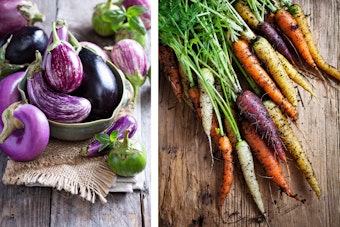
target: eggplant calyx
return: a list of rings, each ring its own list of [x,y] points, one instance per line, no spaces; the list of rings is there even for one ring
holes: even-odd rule
[[[27,79],[32,79],[34,77],[35,73],[37,73],[42,71],[41,64],[42,66],[42,57],[40,52],[38,51],[35,52],[36,60],[28,66],[26,74],[27,74]]]
[[[73,49],[74,49],[72,45],[65,41],[59,39],[59,37],[56,30],[56,23],[54,22],[52,22],[52,32],[53,42],[48,46],[46,51],[48,54],[54,49],[60,45],[62,45],[60,44],[66,45],[72,48]]]
[[[13,116],[15,109],[23,102],[16,102],[12,104],[6,109],[4,111],[2,114],[2,119],[4,126],[3,130],[0,135],[0,144],[4,143],[6,140],[15,130],[24,128],[24,124]]]
[[[134,75],[130,75],[126,73],[125,75],[127,80],[131,83],[132,86],[134,91],[134,95],[133,102],[132,106],[135,107],[135,106],[139,92],[140,88],[145,82],[147,77],[140,74],[139,70],[135,70],[135,74]]]
[[[18,5],[18,10],[26,20],[28,24],[29,25],[33,25],[37,22],[42,22],[45,20],[45,16],[39,11],[38,6],[30,1],[26,1]]]
[[[0,49],[0,79],[15,72],[19,71],[19,70],[24,68],[27,65],[21,65],[8,63],[5,58],[6,52],[6,50],[11,40],[12,36],[13,35],[11,35]]]
[[[127,158],[127,157],[136,153],[140,153],[141,151],[138,150],[131,146],[131,141],[128,136],[130,130],[125,130],[124,134],[124,138],[123,141],[117,141],[115,148],[110,151],[116,154],[123,160]]]

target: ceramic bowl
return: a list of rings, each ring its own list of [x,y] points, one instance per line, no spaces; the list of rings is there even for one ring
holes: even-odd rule
[[[97,133],[102,132],[112,124],[115,117],[121,108],[124,104],[126,97],[125,92],[126,80],[124,74],[111,63],[107,62],[107,64],[111,69],[116,78],[120,95],[120,100],[118,105],[113,112],[110,118],[102,119],[88,122],[78,123],[61,123],[54,121],[49,120],[50,129],[50,133],[51,137],[62,140],[69,141],[79,141],[88,139],[93,137]],[[27,96],[26,83],[26,75],[19,85],[18,88],[22,98],[24,101],[28,102]]]

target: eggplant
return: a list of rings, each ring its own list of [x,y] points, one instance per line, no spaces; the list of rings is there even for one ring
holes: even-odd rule
[[[62,20],[58,20],[56,23],[56,32],[59,39],[59,40],[68,42],[69,36],[68,30],[67,26],[66,21]],[[53,33],[52,31],[49,37],[47,46],[51,45],[53,42],[54,41],[53,37]],[[45,57],[47,54],[47,48],[46,50],[43,56],[44,56],[42,66],[43,69],[45,69],[46,63],[46,57]]]
[[[30,161],[36,159],[46,148],[49,140],[50,130],[48,120],[42,111],[36,107],[30,104],[21,104],[19,101],[9,106],[4,112],[2,119],[3,125],[0,123],[0,150],[4,152],[8,157],[16,161]]]
[[[2,37],[6,34],[22,28],[23,27],[29,25],[34,25],[35,22],[41,22],[44,20],[44,16],[40,13],[38,8],[36,4],[32,3],[32,1],[20,0],[1,0],[0,3],[0,37]]]
[[[37,50],[43,54],[47,46],[48,38],[44,30],[38,27],[34,26],[25,26],[19,30],[10,34],[8,34],[3,37],[1,42],[6,42],[11,36],[11,39],[6,49],[5,55],[5,59],[10,63],[19,65],[33,62],[35,59],[35,51]]]
[[[118,105],[122,95],[115,76],[110,68],[102,58],[88,48],[83,47],[79,53],[79,56],[82,62],[83,66],[84,73],[83,80],[80,86],[73,94],[79,96],[86,98],[91,102],[92,108],[89,118],[84,121],[91,121],[95,120],[108,118],[112,116],[114,110]]]
[[[12,104],[15,102],[17,102],[22,99],[18,90],[18,85],[20,81],[24,78],[25,74],[25,72],[21,71],[12,74],[6,77],[2,80],[0,82],[0,117],[2,113],[2,112]]]
[[[52,25],[53,42],[49,45],[47,49],[47,53],[44,57],[45,69],[45,77],[49,85],[54,89],[60,92],[65,93],[70,93],[77,89],[80,85],[82,81],[83,77],[83,66],[80,59],[75,50],[69,43],[59,39],[56,29],[55,21]]]
[[[49,120],[50,120],[62,123],[76,123],[81,122],[89,116],[91,109],[91,103],[85,98],[73,96],[67,94],[61,93],[56,92],[48,86],[43,77],[42,72],[39,72],[34,74],[32,78],[27,78],[27,90],[29,98],[29,101],[43,111]]]
[[[110,54],[111,59],[114,64],[125,74],[126,78],[130,82],[133,87],[134,91],[134,95],[133,106],[135,105],[139,91],[141,86],[145,83],[148,71],[148,63],[146,54],[144,48],[137,41],[130,39],[123,39],[116,43],[113,47]]]
[[[37,54],[37,61],[31,64],[27,70],[27,91],[30,103],[36,106],[44,112],[48,119],[54,121],[62,123],[77,123],[82,121],[87,118],[90,113],[91,109],[91,104],[86,98],[80,97],[72,96],[68,94],[57,92],[50,87],[48,85],[44,79],[42,71],[40,67],[41,63],[41,55]]]
[[[121,140],[124,138],[124,134],[127,129],[129,132],[127,137],[132,138],[136,131],[138,126],[137,120],[131,115],[126,115],[121,117],[111,126],[104,132],[109,136],[115,130],[119,131],[118,132],[117,136],[117,140]],[[85,157],[92,157],[107,154],[109,151],[109,149],[105,149],[100,151],[100,147],[103,145],[97,140],[95,140],[89,144],[81,149],[80,154],[81,155]]]
[[[110,57],[108,55],[105,50],[104,50],[96,44],[91,42],[86,41],[82,41],[79,43],[81,47],[85,47],[92,50],[94,52],[101,57],[102,57],[102,59],[106,61],[110,61]]]

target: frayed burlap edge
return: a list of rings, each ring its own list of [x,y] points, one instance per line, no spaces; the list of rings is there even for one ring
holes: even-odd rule
[[[12,160],[8,160],[6,169],[2,179],[3,183],[6,184],[27,185],[28,186],[37,185],[55,188],[58,190],[64,190],[72,194],[77,195],[93,203],[94,203],[97,196],[101,202],[105,203],[107,202],[105,198],[109,192],[109,190],[113,183],[116,176],[108,167],[103,159],[104,158],[91,158],[91,160],[70,164],[52,165],[38,166],[40,165],[35,166],[30,162],[30,168],[25,168],[25,163],[19,163]]]

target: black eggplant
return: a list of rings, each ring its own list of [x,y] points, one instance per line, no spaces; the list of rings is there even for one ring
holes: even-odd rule
[[[90,121],[107,118],[111,117],[114,110],[118,105],[121,99],[122,95],[121,87],[117,84],[117,80],[115,76],[110,68],[102,58],[92,51],[84,47],[83,47],[79,53],[79,56],[83,65],[83,79],[81,84],[79,88],[75,91],[73,95],[80,96],[85,98],[89,100],[92,106],[91,112],[89,116],[85,121]]]
[[[14,33],[5,35],[1,40],[0,43],[4,44],[8,38],[12,37],[6,50],[5,59],[9,61],[9,63],[14,64],[21,64],[30,63],[35,60],[35,51],[38,50],[42,55],[47,47],[48,42],[48,38],[44,30],[38,27],[34,26],[26,26],[15,32]]]

